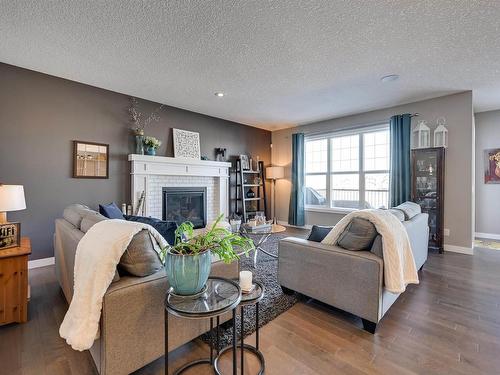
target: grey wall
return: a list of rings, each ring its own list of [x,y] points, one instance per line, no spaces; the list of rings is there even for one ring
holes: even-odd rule
[[[277,215],[280,220],[287,221],[290,190],[291,136],[294,132],[314,133],[377,123],[388,122],[391,115],[405,113],[421,113],[417,120],[427,120],[431,127],[435,127],[436,119],[442,116],[446,117],[449,134],[449,147],[446,154],[445,200],[445,228],[450,228],[450,236],[445,238],[445,244],[462,247],[471,248],[473,235],[473,219],[474,143],[472,97],[472,91],[418,102],[341,118],[305,125],[295,128],[276,131],[272,134],[273,145],[272,154],[273,164],[285,166],[287,171],[286,178],[277,182]],[[306,224],[335,224],[344,215],[336,213],[321,213],[308,211],[306,215]]]
[[[485,184],[484,179],[485,159],[484,150],[491,148],[500,148],[500,111],[492,111],[475,114],[476,132],[476,179],[476,205],[475,216],[476,220],[475,231],[480,233],[500,235],[500,184]]]
[[[9,220],[22,222],[22,234],[31,237],[33,250],[31,260],[53,256],[52,236],[55,218],[60,216],[64,207],[69,204],[79,202],[95,208],[99,203],[114,201],[118,203],[130,201],[130,168],[126,156],[134,150],[127,109],[129,105],[128,96],[69,81],[0,63],[0,182],[8,184],[21,184],[25,186],[27,209],[23,211],[8,213]],[[270,132],[207,116],[167,106],[161,113],[161,122],[153,124],[147,134],[155,136],[164,142],[157,155],[172,156],[172,127],[200,132],[202,154],[214,159],[214,148],[222,146],[227,148],[230,155],[247,154],[260,157],[267,164],[270,160]],[[110,178],[105,180],[72,179],[72,140],[92,141],[110,144]],[[145,112],[156,108],[158,104],[141,101]]]

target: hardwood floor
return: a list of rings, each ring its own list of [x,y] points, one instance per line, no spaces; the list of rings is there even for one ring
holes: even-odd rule
[[[310,300],[304,300],[261,329],[261,347],[266,359],[266,374],[500,374],[500,252],[476,248],[476,255],[471,256],[449,253],[442,255],[432,254],[420,275],[421,284],[409,288],[392,307],[380,324],[375,336],[361,330],[361,319]],[[66,305],[57,285],[53,266],[30,271],[32,297],[29,307],[29,321],[25,324],[0,327],[0,374],[23,374],[52,375],[63,374],[97,374],[88,352],[75,352],[58,336],[58,328],[66,309]],[[174,353],[175,366],[206,354],[208,348],[198,340],[181,348]],[[163,363],[160,359],[138,371],[136,375],[163,374]],[[246,358],[246,374],[256,374],[256,363],[249,354]],[[211,374],[210,369],[196,368],[189,374]]]

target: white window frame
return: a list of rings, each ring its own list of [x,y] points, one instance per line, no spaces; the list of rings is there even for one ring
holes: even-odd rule
[[[349,129],[333,132],[315,135],[306,135],[304,142],[327,139],[327,168],[326,172],[315,172],[309,173],[305,172],[305,176],[312,175],[326,175],[326,199],[327,205],[305,205],[305,211],[320,212],[347,213],[359,210],[355,208],[348,208],[331,206],[331,179],[332,175],[345,174],[359,174],[359,202],[365,202],[365,174],[390,173],[390,170],[376,170],[364,171],[364,134],[385,130],[389,130],[389,123],[379,124]],[[359,171],[351,171],[333,172],[331,165],[331,139],[343,136],[351,136],[358,135],[359,139],[359,152],[358,156],[359,160]],[[305,161],[306,155],[303,156]]]

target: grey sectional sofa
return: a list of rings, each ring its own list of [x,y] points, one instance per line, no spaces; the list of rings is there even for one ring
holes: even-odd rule
[[[100,374],[113,375],[129,374],[164,355],[164,302],[166,291],[169,287],[165,269],[146,277],[120,276],[119,280],[111,284],[103,299],[102,313],[99,328],[99,336],[90,350],[93,359]],[[76,249],[86,227],[79,225],[83,218],[78,219],[78,212],[69,217],[72,223],[64,218],[56,219],[54,240],[56,271],[58,280],[67,301],[70,302],[73,294],[73,273]],[[186,320],[169,315],[169,352],[209,330],[209,320]],[[222,262],[215,262],[212,266],[212,274],[230,278],[237,278],[239,271],[238,261],[228,265]],[[226,316],[223,322],[230,317]]]
[[[300,238],[288,237],[279,241],[278,276],[279,282],[285,292],[289,293],[295,291],[325,303],[356,315],[362,318],[364,327],[368,331],[374,334],[377,324],[400,295],[388,292],[384,289],[383,280],[384,265],[382,259],[368,251],[349,251],[337,246],[330,246]],[[417,269],[421,269],[427,259],[429,230],[428,223],[428,214],[420,213],[403,223],[409,237]]]

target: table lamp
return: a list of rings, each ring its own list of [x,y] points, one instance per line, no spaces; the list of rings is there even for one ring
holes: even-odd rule
[[[26,206],[24,193],[24,189],[22,185],[10,185],[0,184],[0,224],[8,223],[7,218],[7,211],[16,211],[26,209]]]
[[[267,179],[271,179],[273,182],[273,210],[272,215],[273,213],[273,223],[275,224],[277,223],[275,207],[275,193],[276,187],[275,189],[276,180],[284,178],[284,167],[280,166],[271,166],[266,168],[266,177]]]

